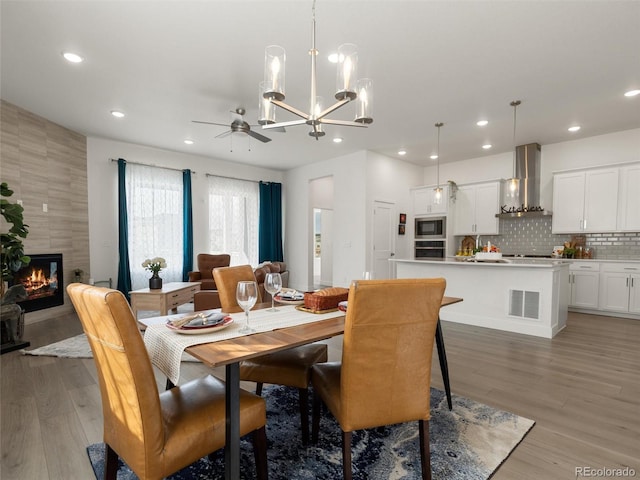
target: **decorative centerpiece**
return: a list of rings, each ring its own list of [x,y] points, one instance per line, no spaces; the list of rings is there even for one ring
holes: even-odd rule
[[[152,272],[152,276],[149,280],[149,289],[162,289],[162,279],[159,275],[160,270],[167,267],[166,260],[160,257],[156,257],[152,259],[146,259],[142,264],[143,268]]]

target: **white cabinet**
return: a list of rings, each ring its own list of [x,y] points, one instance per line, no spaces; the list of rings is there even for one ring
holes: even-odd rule
[[[632,231],[636,232],[640,231],[640,164],[636,164],[620,168],[619,186],[618,216],[617,231]]]
[[[440,203],[435,203],[435,190],[436,186],[423,187],[412,190],[413,204],[413,212],[415,216],[439,214],[447,214],[449,196],[448,193],[448,185],[441,185],[442,190],[442,195]]]
[[[455,213],[453,225],[453,235],[490,235],[499,233],[499,221],[495,215],[499,212],[500,192],[500,182],[489,182],[480,184],[468,185],[459,186],[456,194],[455,209]]]
[[[607,232],[612,232],[616,230],[618,203],[618,183],[619,169],[615,167],[555,174],[553,184],[553,204],[552,233]]]
[[[599,276],[600,264],[587,262],[572,262],[570,266],[569,277],[569,306],[596,309],[598,308]]]
[[[629,313],[640,313],[640,265],[636,265],[611,263],[603,263],[600,275],[600,293],[599,298],[601,310],[615,311]]]

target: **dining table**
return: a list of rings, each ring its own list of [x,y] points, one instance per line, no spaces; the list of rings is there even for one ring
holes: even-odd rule
[[[345,312],[338,310],[322,313],[311,313],[298,309],[292,305],[279,305],[276,312],[269,311],[270,304],[261,304],[250,312],[250,325],[256,332],[249,334],[238,333],[245,320],[244,312],[229,314],[234,321],[219,331],[197,335],[184,335],[167,328],[166,323],[170,320],[184,316],[184,314],[162,316],[138,320],[145,329],[144,340],[152,362],[157,367],[167,376],[168,385],[178,384],[182,356],[184,351],[211,368],[225,366],[225,406],[226,410],[225,429],[225,480],[235,480],[240,478],[240,410],[239,406],[240,386],[239,366],[241,362],[252,358],[327,339],[344,333]],[[436,330],[436,341],[444,383],[450,410],[451,400],[448,371],[441,326],[439,318]],[[442,306],[446,306],[463,300],[456,297],[443,297]]]

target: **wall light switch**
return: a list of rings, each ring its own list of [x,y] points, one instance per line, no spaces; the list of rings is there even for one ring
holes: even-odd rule
[[[43,203],[42,207],[42,211],[46,213],[47,211],[48,213],[48,204],[44,203]]]

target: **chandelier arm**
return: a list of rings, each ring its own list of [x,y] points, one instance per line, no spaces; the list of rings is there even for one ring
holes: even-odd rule
[[[271,102],[279,107],[284,109],[296,115],[305,119],[306,120],[307,120],[311,117],[309,115],[296,108],[289,105],[281,101],[273,99],[271,99]]]
[[[327,124],[345,126],[358,127],[363,128],[367,128],[367,125],[358,122],[341,120],[328,119],[324,118],[319,120],[319,123],[323,124]]]
[[[344,99],[337,102],[333,105],[329,107],[316,116],[316,120],[319,120],[341,107],[350,101],[348,97]]]
[[[277,128],[290,126],[303,125],[307,123],[307,121],[305,120],[295,120],[291,121],[281,122],[275,123],[262,125],[262,129],[273,129]]]

